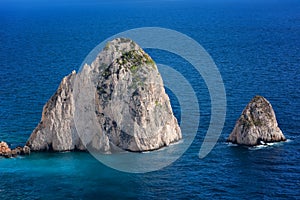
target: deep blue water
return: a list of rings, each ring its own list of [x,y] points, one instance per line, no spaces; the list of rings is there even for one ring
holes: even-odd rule
[[[294,1],[216,1],[211,2],[175,1],[143,1],[82,2],[78,1],[71,3],[69,1],[48,3],[9,1],[0,1],[0,140],[5,140],[13,146],[24,144],[32,131],[40,120],[43,105],[55,91],[62,78],[73,70],[77,70],[88,53],[99,43],[114,34],[133,28],[154,26],[174,29],[191,37],[201,44],[213,58],[223,78],[227,95],[227,112],[225,126],[217,144],[207,157],[199,160],[198,153],[209,124],[210,116],[210,100],[208,91],[204,82],[189,65],[186,61],[162,51],[150,50],[146,51],[158,62],[168,64],[178,70],[189,80],[196,92],[201,110],[199,128],[194,142],[181,158],[169,166],[159,171],[142,174],[132,174],[120,172],[109,168],[99,162],[87,153],[70,152],[66,153],[34,153],[30,156],[10,159],[0,159],[0,199],[7,199],[86,199],[90,198],[109,199],[185,199],[189,198],[202,199],[220,198],[227,199],[269,199],[280,198],[300,199],[300,193],[300,113],[300,1]],[[289,141],[260,149],[252,149],[227,145],[225,142],[242,110],[256,93],[265,96],[272,104],[277,116],[278,123]],[[171,98],[177,116],[181,116],[175,100]]]

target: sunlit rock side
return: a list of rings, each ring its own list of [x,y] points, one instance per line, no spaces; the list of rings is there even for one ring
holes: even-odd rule
[[[27,140],[27,145],[33,150],[37,151],[46,150],[61,151],[72,150],[77,149],[84,150],[84,146],[82,146],[75,127],[73,117],[75,108],[74,104],[73,91],[73,86],[74,80],[76,76],[76,72],[74,70],[71,74],[63,78],[61,82],[59,87],[55,93],[48,101],[43,108],[42,117],[41,121],[32,133],[28,141]]]
[[[229,136],[227,140],[229,142],[242,145],[253,146],[273,142],[285,141],[286,139],[279,127],[276,118],[274,111],[271,105],[268,100],[261,96],[255,96],[249,103],[243,111],[241,115],[237,121],[234,128],[232,132]]]
[[[44,150],[62,151],[71,150],[85,150],[86,146],[104,152],[110,152],[117,148],[130,151],[145,151],[154,150],[181,139],[181,132],[177,120],[173,114],[169,98],[165,92],[162,79],[154,62],[136,43],[131,40],[122,38],[118,38],[108,43],[101,53],[97,57],[95,61],[90,66],[86,65],[80,74],[74,72],[63,79],[58,89],[44,107],[41,121],[35,129],[28,140],[27,145],[33,150],[39,151]],[[95,100],[93,105],[98,129],[96,135],[89,135],[81,132],[79,137],[75,127],[74,118],[75,109],[82,110],[80,104],[75,106],[74,90],[74,82],[77,77],[78,90],[81,95],[89,92],[86,80],[90,80],[95,92],[94,96]]]

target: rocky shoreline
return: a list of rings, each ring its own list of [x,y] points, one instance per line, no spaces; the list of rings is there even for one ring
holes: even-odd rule
[[[29,147],[25,145],[24,147],[17,147],[13,149],[11,149],[7,143],[3,141],[1,141],[0,144],[0,157],[11,158],[11,157],[15,157],[19,155],[28,155],[32,152],[31,151]]]

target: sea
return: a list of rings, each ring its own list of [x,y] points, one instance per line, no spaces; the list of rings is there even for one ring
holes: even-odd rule
[[[54,93],[63,77],[75,70],[79,70],[82,62],[93,48],[106,39],[118,33],[137,28],[148,27],[157,27],[175,30],[193,39],[205,49],[214,61],[221,76],[226,93],[226,115],[224,125],[216,144],[207,156],[200,158],[199,151],[209,128],[212,112],[210,92],[203,77],[198,74],[189,62],[177,55],[158,49],[144,49],[158,63],[164,63],[179,71],[191,85],[197,97],[200,113],[195,137],[187,149],[177,160],[161,169],[145,173],[130,173],[117,170],[105,165],[87,152],[35,153],[10,159],[0,158],[0,199],[184,199],[300,199],[300,1],[292,0],[227,0],[198,1],[192,0],[106,0],[100,1],[38,0],[0,0],[0,140],[6,141],[12,147],[24,145],[33,130],[40,121],[43,106]],[[226,143],[226,139],[234,128],[235,123],[244,108],[255,95],[261,95],[268,99],[274,108],[279,126],[288,140],[271,145],[249,148]],[[180,120],[181,107],[172,91],[168,91],[175,116]],[[177,148],[177,143],[160,151],[166,151],[170,148]]]

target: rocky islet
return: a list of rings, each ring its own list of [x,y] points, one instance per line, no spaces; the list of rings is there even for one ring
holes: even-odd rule
[[[286,139],[278,125],[274,110],[273,110],[272,106],[268,100],[261,96],[257,95],[250,101],[243,111],[241,115],[237,121],[233,130],[226,141],[236,144],[250,146],[254,146],[268,143],[275,142],[285,141]]]
[[[162,79],[155,63],[136,43],[129,39],[123,38],[118,38],[109,42],[91,65],[85,65],[79,74],[74,71],[63,79],[57,91],[50,99],[43,108],[42,119],[31,135],[26,144],[34,151],[61,151],[93,149],[102,152],[111,152],[117,150],[122,150],[138,152],[158,149],[171,143],[180,140],[182,136],[180,128],[171,108],[169,97],[165,92]],[[96,109],[90,111],[95,114],[93,123],[89,126],[92,121],[88,119],[76,120],[76,112],[82,110],[80,116],[85,114],[86,107],[92,107]],[[91,104],[87,106],[81,105],[90,100],[86,98],[91,91],[95,92],[89,96],[94,98]],[[77,132],[76,123],[86,127],[83,131]],[[87,131],[92,126],[96,126],[91,132],[98,132],[95,134],[91,134]]]

